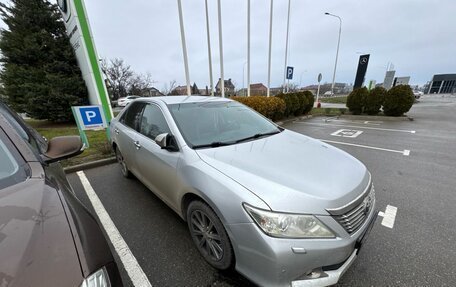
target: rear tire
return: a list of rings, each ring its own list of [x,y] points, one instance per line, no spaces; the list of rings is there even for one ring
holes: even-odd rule
[[[115,149],[116,157],[116,158],[121,168],[122,175],[126,178],[131,178],[131,172],[130,172],[126,163],[123,157],[123,156],[118,148]]]
[[[212,266],[220,270],[225,270],[232,267],[234,259],[233,249],[227,233],[222,223],[213,210],[208,205],[203,202],[197,200],[190,203],[187,209],[187,221],[191,237],[202,257]]]

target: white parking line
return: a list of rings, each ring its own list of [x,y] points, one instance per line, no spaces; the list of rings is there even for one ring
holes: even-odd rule
[[[394,226],[395,220],[397,213],[398,208],[390,205],[387,205],[385,212],[380,211],[378,214],[379,216],[383,217],[383,219],[381,223],[384,226],[389,228],[393,228]]]
[[[152,286],[147,277],[129,248],[111,219],[100,200],[93,189],[83,171],[78,171],[77,174],[79,177],[86,193],[96,213],[112,244],[131,280],[134,286],[141,286],[147,287]]]
[[[405,156],[409,156],[410,154],[410,150],[402,150],[404,151],[388,149],[378,147],[362,145],[344,142],[333,141],[329,140],[319,139],[319,140],[324,142],[337,144],[344,145],[359,147],[364,148],[377,150],[403,154]]]
[[[329,126],[346,127],[364,129],[377,130],[384,131],[397,132],[401,132],[414,134],[417,132],[413,130],[409,130],[391,129],[381,128],[362,126],[345,125],[341,124],[326,124],[312,123],[295,121],[293,123],[303,124],[308,125],[325,126]]]
[[[329,118],[324,118],[324,120],[322,120],[326,123],[327,122],[333,122],[346,123],[359,124],[372,125],[379,126],[384,122],[382,121],[368,121],[354,120],[348,121],[350,120],[344,120]]]

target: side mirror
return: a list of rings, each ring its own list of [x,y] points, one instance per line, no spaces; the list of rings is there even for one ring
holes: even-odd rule
[[[51,163],[55,162],[75,156],[81,154],[83,151],[83,144],[79,136],[63,136],[61,137],[56,137],[51,139],[48,143],[48,149],[46,153],[41,156],[45,163]]]
[[[179,150],[175,139],[174,136],[167,133],[162,133],[164,134],[160,134],[155,138],[155,142],[163,149],[165,149],[171,152],[174,152]]]

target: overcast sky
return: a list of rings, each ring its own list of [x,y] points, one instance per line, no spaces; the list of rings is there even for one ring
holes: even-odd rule
[[[365,81],[372,79],[382,83],[388,62],[393,62],[397,76],[411,76],[411,84],[425,84],[435,73],[456,73],[456,0],[388,0],[376,1],[342,0],[291,0],[289,64],[295,67],[294,83],[306,85],[315,83],[318,73],[323,73],[323,82],[331,82],[336,50],[339,23],[335,17],[324,16],[324,11],[339,15],[343,19],[339,59],[336,81],[353,83],[360,53],[370,53],[371,57]],[[109,58],[121,57],[137,72],[150,72],[160,89],[171,80],[176,80],[178,84],[185,84],[185,80],[177,4],[177,0],[135,0],[131,1],[85,0],[87,10],[99,56]],[[247,0],[222,0],[224,66],[225,78],[233,78],[238,88],[242,87],[243,67],[247,57],[246,20]],[[182,0],[191,82],[196,82],[200,89],[209,84],[204,0]],[[251,31],[251,83],[267,81],[269,14],[270,0],[252,0]],[[281,86],[283,79],[287,4],[287,0],[274,0],[272,62],[272,86]],[[220,77],[217,17],[217,0],[209,0],[209,7],[214,80]]]

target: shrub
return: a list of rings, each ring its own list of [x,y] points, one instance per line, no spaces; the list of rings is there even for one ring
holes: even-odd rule
[[[235,100],[251,108],[260,113],[266,117],[272,120],[279,120],[284,117],[286,109],[286,105],[283,99],[275,97],[255,96],[249,97],[231,97],[231,99]]]
[[[285,117],[287,117],[295,115],[299,113],[300,106],[300,102],[299,98],[296,93],[289,93],[285,94],[280,94],[276,96],[284,100],[284,101],[286,105]]]
[[[374,115],[378,114],[383,103],[387,90],[382,87],[376,87],[370,91],[366,98],[364,110],[364,112],[370,115]]]
[[[294,113],[295,116],[299,116],[303,114],[304,114],[307,109],[309,104],[308,99],[304,93],[300,92],[299,93],[295,93],[296,97],[298,98],[299,106],[298,110]]]
[[[305,114],[309,113],[312,109],[314,105],[314,100],[315,102],[314,95],[309,91],[303,91],[305,92],[301,92],[306,96],[307,100],[307,105],[305,109],[304,110],[304,114]]]
[[[414,102],[414,97],[413,92],[409,85],[400,85],[392,88],[387,92],[384,100],[383,107],[384,114],[390,116],[400,116],[409,111],[412,106]]]
[[[347,101],[346,105],[353,114],[357,115],[362,114],[364,106],[366,97],[367,99],[368,92],[367,88],[363,86],[363,88],[356,89],[351,92],[347,98]]]

